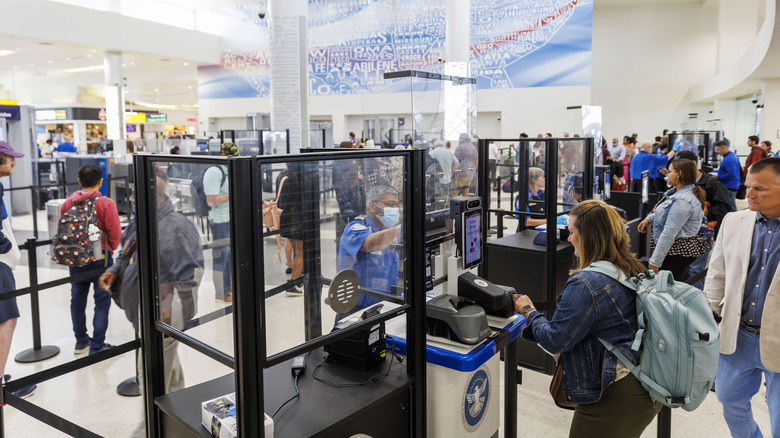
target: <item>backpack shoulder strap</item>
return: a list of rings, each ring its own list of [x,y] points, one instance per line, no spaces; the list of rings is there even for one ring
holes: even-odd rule
[[[617,268],[610,262],[601,260],[594,263],[583,269],[583,271],[591,271],[601,273],[619,281],[622,284],[632,290],[637,290],[637,285],[631,279],[627,278],[625,274],[619,272]]]
[[[609,351],[616,356],[621,363],[642,383],[649,387],[659,394],[663,395],[666,399],[670,399],[671,393],[645,374],[641,373],[640,367],[639,365],[635,365],[617,348],[609,342],[599,338],[599,340],[605,347]]]

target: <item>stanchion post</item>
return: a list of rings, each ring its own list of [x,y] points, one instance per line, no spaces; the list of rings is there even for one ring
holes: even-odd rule
[[[50,358],[58,354],[60,350],[57,346],[41,346],[40,319],[40,314],[38,292],[34,291],[30,293],[31,301],[32,322],[33,336],[33,348],[21,352],[15,356],[15,362],[26,363],[36,362]],[[27,239],[26,245],[28,253],[28,262],[30,287],[38,286],[37,271],[37,240],[34,236]]]
[[[33,231],[35,239],[39,238],[38,229],[38,224],[37,215],[39,200],[39,194],[37,189],[35,186],[31,186],[32,207],[31,212],[32,210]]]

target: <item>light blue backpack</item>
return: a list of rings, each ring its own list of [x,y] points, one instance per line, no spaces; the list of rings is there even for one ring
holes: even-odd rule
[[[688,412],[696,409],[708,395],[714,382],[718,367],[720,340],[719,328],[714,318],[707,298],[703,291],[682,282],[676,282],[669,271],[649,272],[630,279],[621,274],[619,279],[617,268],[609,262],[599,261],[584,269],[608,275],[636,292],[637,319],[639,329],[631,348],[635,351],[641,350],[639,365],[634,365],[622,352],[609,342],[599,339],[637,378],[653,399],[669,407],[681,407]]]

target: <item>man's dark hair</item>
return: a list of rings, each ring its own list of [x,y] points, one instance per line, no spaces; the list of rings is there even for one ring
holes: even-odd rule
[[[682,151],[677,153],[675,158],[678,159],[687,159],[691,161],[696,162],[698,161],[698,157],[694,152],[690,151]]]
[[[180,154],[180,147],[178,146],[173,146],[170,150],[170,154]]]
[[[662,138],[661,136],[656,136],[655,139],[656,142],[659,143],[661,142]]]
[[[723,140],[719,141],[714,144],[714,147],[723,147],[721,146],[729,147],[729,143],[727,141]]]
[[[519,137],[522,138],[528,138],[528,134],[524,132],[522,133],[520,133]]]
[[[97,185],[100,181],[102,179],[103,173],[102,169],[98,165],[94,164],[88,164],[83,166],[79,169],[78,174],[79,181],[82,187],[93,187]]]
[[[759,137],[754,135],[752,135],[748,137],[749,139],[750,140],[758,145],[760,142]]]
[[[780,158],[772,157],[768,158],[765,158],[755,162],[749,167],[748,172],[752,174],[758,173],[762,171],[767,170],[773,173],[778,181],[779,186],[780,184]]]

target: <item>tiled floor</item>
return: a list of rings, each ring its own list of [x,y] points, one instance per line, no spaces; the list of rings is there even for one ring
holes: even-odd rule
[[[116,392],[116,386],[135,372],[134,353],[128,353],[95,365],[40,384],[36,393],[27,400],[103,436],[120,438],[133,436],[133,432],[143,420],[142,399],[121,397]],[[61,286],[40,293],[41,335],[44,345],[56,345],[62,350],[58,355],[40,363],[24,364],[14,362],[13,357],[20,352],[32,347],[30,298],[26,296],[18,299],[21,314],[16,331],[6,372],[18,378],[73,360],[74,341],[69,315],[69,286]],[[523,374],[523,383],[518,389],[518,430],[521,437],[541,436],[558,437],[567,436],[572,413],[554,407],[548,392],[549,376],[526,370]],[[274,328],[269,334],[270,351],[280,351],[303,340],[303,326],[289,322],[302,320],[302,299],[279,294],[269,301],[268,327]],[[729,437],[716,396],[712,393],[695,412],[674,411],[672,417],[672,437]],[[190,386],[229,373],[229,369],[182,345],[179,352],[183,365],[186,384]],[[7,405],[3,410],[6,437],[57,437],[65,435]],[[192,335],[232,354],[232,318],[228,316],[191,330]],[[122,310],[112,305],[107,341],[117,345],[132,340],[134,333]],[[213,299],[213,289],[210,285],[210,260],[206,261],[207,268],[198,300],[198,314],[203,315],[223,305]],[[764,387],[753,401],[754,414],[765,435],[770,433]],[[67,269],[48,263],[46,254],[40,254],[39,282],[67,276]],[[268,281],[281,283],[284,278],[283,265],[274,259],[274,264],[265,268]],[[323,242],[323,270],[332,274],[335,269],[333,247]],[[13,222],[20,242],[28,235],[32,226],[30,218],[19,217]],[[25,252],[23,262],[15,271],[18,287],[29,285]],[[331,312],[323,316],[323,331],[329,331],[328,322],[334,319]],[[647,438],[656,436],[655,422],[642,435]],[[276,252],[275,242],[271,238],[265,242],[269,251]],[[91,321],[91,300],[88,309],[88,320]],[[507,223],[508,230],[514,230],[515,224]],[[41,225],[46,215],[40,214]]]

